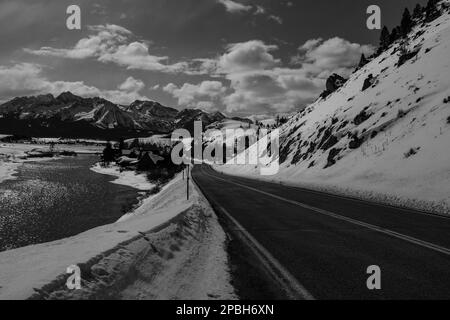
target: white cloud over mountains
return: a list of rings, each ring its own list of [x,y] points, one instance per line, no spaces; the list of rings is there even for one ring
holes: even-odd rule
[[[327,73],[334,72],[340,73],[346,77],[359,62],[361,57],[361,54],[370,55],[374,52],[374,47],[370,45],[364,45],[348,42],[350,41],[337,37],[326,40],[320,39],[322,38],[309,40],[299,47],[299,51],[298,55],[294,56],[292,60],[294,64],[298,64],[318,74],[323,71]]]
[[[180,88],[172,84],[166,87],[165,91],[177,98],[179,106],[192,107],[209,97],[216,102],[219,98],[224,105],[226,111],[230,113],[253,114],[280,112],[288,112],[307,104],[317,97],[320,92],[324,90],[326,78],[333,73],[338,73],[347,77],[358,63],[362,53],[369,55],[374,51],[372,46],[355,44],[341,38],[333,38],[328,40],[318,39],[309,40],[299,47],[299,52],[293,59],[295,65],[291,68],[282,66],[282,61],[274,56],[279,48],[275,45],[268,45],[262,41],[256,40],[228,45],[224,53],[216,59],[208,61],[214,76],[219,76],[229,83],[229,90],[217,90],[213,96],[192,94],[205,84],[196,84],[186,83]]]
[[[127,92],[138,92],[145,88],[145,85],[143,81],[132,77],[128,77],[123,83],[118,86],[118,89]]]
[[[276,65],[280,64],[280,60],[273,58],[275,57],[270,53],[278,49],[278,47],[274,45],[267,45],[263,42],[258,40],[253,40],[247,42],[232,44],[228,45],[226,49],[227,52],[218,59],[217,70],[218,73],[229,74],[255,70],[261,70],[275,67]]]
[[[168,64],[168,56],[151,55],[149,52],[149,43],[142,41],[136,41],[132,32],[122,27],[111,24],[104,25],[90,26],[88,29],[92,34],[78,41],[76,45],[72,48],[64,49],[49,47],[43,47],[37,50],[29,49],[24,50],[31,54],[43,56],[52,56],[73,59],[82,59],[93,58],[104,63],[113,63],[131,70],[139,70],[156,71],[168,73],[177,73],[189,70],[189,62],[180,62],[172,64]]]
[[[99,58],[108,53],[112,53],[117,49],[119,45],[124,44],[132,34],[129,30],[119,26],[111,24],[104,25],[90,26],[88,28],[89,32],[94,33],[85,38],[79,40],[74,47],[67,49],[62,49],[50,47],[43,47],[37,50],[25,49],[26,52],[37,55],[60,57],[74,59]]]
[[[242,115],[291,111],[310,103],[324,89],[326,78],[333,72],[347,77],[358,63],[362,53],[369,55],[375,50],[372,46],[359,44],[337,37],[326,40],[320,39],[310,39],[300,46],[289,62],[276,57],[280,47],[260,40],[253,40],[225,45],[223,52],[213,58],[196,58],[169,64],[169,57],[150,54],[150,42],[140,40],[130,31],[120,26],[108,24],[89,27],[90,35],[81,39],[71,48],[61,48],[43,47],[37,50],[25,49],[33,55],[58,57],[73,59],[94,59],[102,63],[112,63],[130,70],[141,70],[171,74],[200,75],[204,78],[197,83],[187,82],[183,84],[161,84],[152,90],[161,89],[175,98],[180,107],[216,109]],[[70,87],[72,92],[84,95],[92,95],[96,93],[105,97],[111,97],[113,101],[123,103],[133,98],[143,99],[139,93],[146,87],[142,81],[130,77],[115,90],[104,91],[86,85],[82,82],[50,82],[41,76],[41,70],[34,69],[31,77],[23,81],[24,87],[46,86],[49,92],[55,92],[57,88]],[[230,10],[244,10],[240,4],[235,5],[227,2]],[[256,7],[258,14],[266,14],[264,7]],[[25,64],[15,66],[24,69]]]
[[[131,77],[128,78],[114,90],[102,90],[94,86],[90,86],[81,81],[52,81],[43,75],[43,67],[37,64],[25,63],[21,63],[10,66],[0,66],[0,96],[9,99],[17,96],[43,94],[49,94],[58,95],[63,92],[68,91],[83,97],[101,97],[120,104],[128,104],[136,100],[148,100],[147,96],[143,96],[140,92],[144,87],[144,83],[140,80],[135,79]]]
[[[178,103],[180,106],[196,108],[202,108],[210,110],[215,106],[217,106],[217,99],[221,97],[226,91],[226,87],[219,81],[204,81],[196,85],[188,83],[184,84],[180,87],[172,83],[167,85],[162,89],[166,92],[171,94],[178,99]]]

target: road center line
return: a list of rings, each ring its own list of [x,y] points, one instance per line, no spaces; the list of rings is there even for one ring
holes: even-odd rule
[[[292,200],[250,187],[239,183],[233,182],[229,180],[212,175],[204,171],[201,166],[201,171],[206,175],[219,180],[248,189],[261,194],[295,205],[318,213],[327,216],[340,220],[348,222],[352,224],[364,227],[380,233],[381,233],[418,245],[444,254],[450,256],[450,249],[424,241],[419,239],[396,232],[385,228],[380,227],[344,216],[336,214],[332,212],[315,207],[296,201]]]

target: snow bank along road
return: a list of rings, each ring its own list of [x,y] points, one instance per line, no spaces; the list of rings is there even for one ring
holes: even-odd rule
[[[323,193],[218,173],[208,166],[195,166],[192,173],[195,180],[220,215],[230,216],[236,223],[237,228],[243,230],[259,249],[262,254],[278,272],[282,281],[291,282],[292,298],[336,299],[446,299],[450,298],[450,218],[443,217],[331,195]],[[367,286],[367,268],[373,265],[379,266],[381,270],[381,290],[369,290]]]
[[[186,181],[179,175],[167,185],[156,195],[143,200],[142,205],[132,212],[115,223],[95,228],[73,237],[51,242],[0,252],[0,299],[120,299],[221,299],[228,300],[237,298],[231,282],[226,251],[226,235],[220,226],[216,216],[206,200],[190,184],[191,196],[188,202],[186,198]],[[70,290],[65,286],[68,276],[65,272],[67,267],[75,264],[81,269],[81,290]]]

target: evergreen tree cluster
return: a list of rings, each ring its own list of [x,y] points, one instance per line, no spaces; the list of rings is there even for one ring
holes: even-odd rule
[[[412,16],[408,8],[405,8],[400,25],[401,26],[394,27],[390,33],[389,29],[385,25],[383,28],[380,36],[379,53],[380,53],[388,48],[391,44],[400,39],[406,38],[411,31],[413,27],[421,22],[426,23],[432,21],[438,17],[440,13],[439,11],[438,4],[441,0],[429,0],[426,6],[424,8],[419,4],[415,6]]]

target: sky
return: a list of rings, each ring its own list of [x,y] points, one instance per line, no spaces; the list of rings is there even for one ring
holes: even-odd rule
[[[280,113],[293,112],[312,102],[324,90],[326,78],[334,72],[347,77],[359,61],[361,54],[371,55],[378,43],[379,30],[369,30],[366,26],[368,6],[376,4],[381,8],[382,24],[391,28],[399,24],[404,8],[413,9],[416,3],[425,4],[425,0],[244,0],[0,0],[0,102],[16,97],[50,93],[56,95],[68,90],[84,97],[100,96],[120,104],[127,105],[136,100],[152,100],[177,109],[196,108],[211,112],[219,111],[231,116],[253,116],[261,118]],[[66,27],[67,9],[71,5],[78,5],[81,10],[81,30],[70,30]]]

